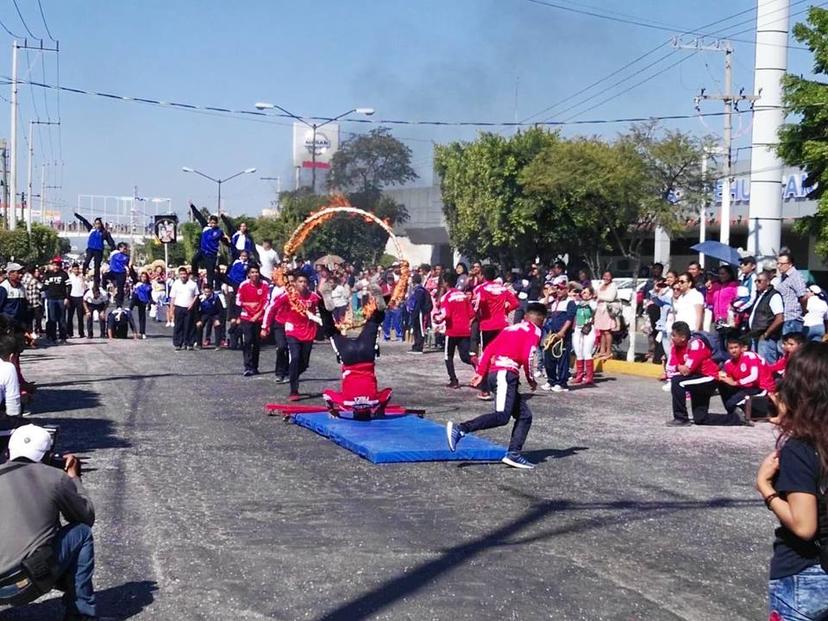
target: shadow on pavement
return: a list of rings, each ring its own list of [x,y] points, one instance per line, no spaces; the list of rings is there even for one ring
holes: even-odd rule
[[[558,459],[572,456],[589,449],[589,447],[577,446],[564,449],[543,449],[532,451],[526,451],[522,452],[523,456],[535,464],[543,463],[550,459]]]
[[[38,384],[38,388],[50,388],[64,386],[72,386],[80,384],[85,384],[103,381],[136,380],[153,379],[167,377],[181,376],[181,374],[171,373],[162,373],[160,374],[135,374],[127,375],[102,377],[98,376],[85,379],[75,379],[62,382],[54,382]]]
[[[725,498],[695,501],[644,501],[624,500],[601,502],[582,502],[565,499],[551,500],[540,498],[512,488],[499,486],[501,490],[511,493],[532,504],[522,515],[483,536],[441,551],[437,558],[409,569],[405,574],[389,579],[367,592],[318,617],[316,621],[356,621],[373,617],[396,602],[409,597],[427,585],[432,585],[444,575],[467,563],[488,549],[527,545],[559,536],[643,520],[649,520],[685,510],[716,509],[760,505],[761,501]],[[601,515],[518,538],[520,534],[556,512],[610,510],[611,515]]]
[[[96,391],[84,389],[56,388],[38,386],[31,408],[32,412],[36,414],[48,414],[54,412],[61,412],[99,407],[100,403],[100,397]]]
[[[62,453],[73,453],[82,454],[93,450],[117,448],[128,448],[132,446],[130,442],[115,435],[115,424],[112,420],[97,418],[52,418],[38,417],[30,421],[36,424],[55,425],[59,427],[58,450]]]
[[[96,592],[96,604],[99,615],[103,617],[112,616],[118,619],[128,619],[140,613],[154,601],[154,592],[158,590],[157,583],[153,581],[127,582],[123,585]],[[52,591],[57,597],[38,603],[19,608],[13,608],[0,611],[0,621],[59,621],[62,617],[64,610],[60,600],[60,592]]]

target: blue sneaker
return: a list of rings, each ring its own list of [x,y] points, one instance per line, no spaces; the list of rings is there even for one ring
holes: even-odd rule
[[[518,469],[525,469],[530,470],[536,467],[518,452],[510,451],[501,459],[502,463]]]
[[[453,452],[456,451],[457,444],[462,438],[465,434],[453,423],[449,421],[446,426],[446,433],[448,445],[449,449]]]

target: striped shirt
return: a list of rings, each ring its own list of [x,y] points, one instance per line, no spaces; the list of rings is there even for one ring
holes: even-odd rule
[[[801,274],[792,266],[786,273],[781,276],[779,284],[775,289],[782,295],[784,307],[784,321],[801,320],[803,319],[802,307],[799,299],[804,296],[806,292],[806,286]]]

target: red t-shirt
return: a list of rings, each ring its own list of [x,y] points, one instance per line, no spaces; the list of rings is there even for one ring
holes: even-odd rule
[[[305,309],[305,313],[300,313],[293,309],[288,294],[283,295],[277,302],[281,308],[285,311],[285,330],[286,336],[290,336],[302,342],[311,342],[315,339],[318,323],[310,318],[308,315],[317,315],[318,311],[318,303],[322,300],[315,292],[308,292],[305,297],[299,296],[298,301]]]
[[[236,297],[236,302],[237,306],[241,307],[240,320],[249,322],[255,318],[255,321],[261,322],[264,316],[263,312],[267,303],[268,297],[269,287],[267,283],[261,280],[256,284],[249,280],[245,280],[239,287]]]
[[[724,371],[743,388],[761,388],[762,390],[775,391],[775,384],[769,367],[765,361],[757,354],[750,351],[745,351],[736,361],[730,360],[726,361],[724,365]]]
[[[269,300],[265,312],[265,316],[262,324],[268,328],[275,322],[284,325],[288,315],[289,306],[285,306],[280,303],[282,297],[286,297],[286,288],[276,285],[272,285]]]
[[[522,367],[528,380],[532,378],[531,361],[541,336],[541,329],[526,320],[521,323],[507,327],[485,348],[478,364],[477,373],[485,377],[489,373],[500,371],[506,371],[518,373]]]
[[[475,315],[473,307],[467,294],[455,288],[450,288],[442,297],[439,304],[440,312],[444,318],[446,335],[450,337],[468,337],[471,333],[470,327]]]
[[[507,314],[519,306],[519,301],[512,291],[503,285],[492,281],[488,281],[476,287],[473,296],[474,305],[479,321],[480,331],[500,330],[509,325]]]
[[[673,346],[669,366],[676,368],[680,365],[686,365],[689,369],[691,374],[697,373],[705,376],[718,378],[719,369],[712,357],[712,351],[699,337],[691,337],[687,343],[681,347]]]

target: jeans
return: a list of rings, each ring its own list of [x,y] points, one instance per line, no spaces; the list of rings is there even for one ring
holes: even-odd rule
[[[92,530],[88,525],[81,523],[67,524],[59,530],[52,543],[57,559],[57,563],[62,576],[61,582],[65,583],[66,591],[62,599],[67,612],[87,616],[96,616],[94,591],[92,580],[94,568],[94,546]]]
[[[398,308],[386,309],[383,324],[383,336],[385,340],[390,340],[392,329],[396,334],[398,340],[403,340],[402,310]]]
[[[824,325],[815,325],[815,326],[804,327],[804,333],[808,341],[815,341],[817,342],[822,341],[823,337],[825,334],[825,329]]]
[[[780,358],[779,343],[779,339],[762,339],[755,340],[753,349],[769,364],[775,363]]]
[[[562,349],[559,357],[552,356],[552,348],[543,351],[544,364],[547,380],[550,385],[557,385],[563,388],[567,388],[568,382],[570,375],[570,361],[572,349],[572,339],[568,336],[564,336]]]
[[[48,337],[53,340],[66,340],[66,316],[65,312],[64,299],[46,299],[46,332]]]
[[[783,578],[769,581],[769,608],[770,618],[782,621],[818,621],[828,618],[828,574],[818,565],[814,565],[797,574]]]
[[[517,373],[501,370],[488,375],[488,383],[495,393],[495,412],[483,415],[462,423],[458,426],[459,430],[465,433],[507,425],[511,417],[515,419],[509,446],[509,452],[518,452],[522,450],[532,422],[532,414],[525,396],[518,393],[519,378]]]

